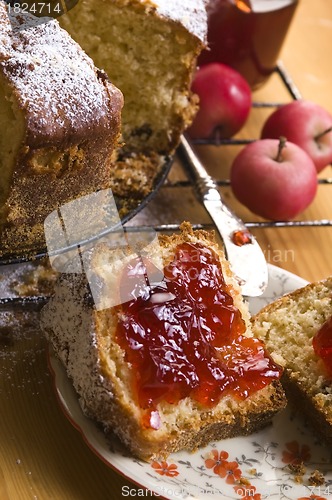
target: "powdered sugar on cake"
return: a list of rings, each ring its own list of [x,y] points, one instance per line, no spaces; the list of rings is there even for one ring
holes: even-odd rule
[[[21,108],[26,110],[29,121],[29,130],[32,136],[32,140],[38,136],[40,141],[45,141],[50,135],[64,141],[63,132],[70,130],[76,134],[88,123],[94,125],[105,121],[109,96],[107,92],[101,92],[100,82],[91,59],[83,53],[79,46],[75,44],[66,32],[60,28],[56,20],[41,20],[29,14],[21,14],[14,16],[9,16],[2,11],[7,10],[5,2],[1,1],[0,6],[1,19],[0,24],[0,61],[4,74],[17,90]]]
[[[206,6],[209,0],[181,0],[180,2],[177,0],[154,0],[151,2],[144,0],[139,0],[143,3],[154,3],[160,15],[167,17],[175,21],[181,22],[185,27],[204,43],[206,42]]]

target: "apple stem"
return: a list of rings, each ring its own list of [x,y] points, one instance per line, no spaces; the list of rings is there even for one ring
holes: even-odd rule
[[[278,151],[277,155],[275,159],[275,161],[280,162],[282,162],[283,159],[282,154],[283,149],[286,147],[286,143],[287,141],[286,137],[281,136],[279,139]]]
[[[328,133],[332,131],[332,126],[330,127],[324,131],[316,135],[314,138],[316,141],[320,139],[322,137]]]

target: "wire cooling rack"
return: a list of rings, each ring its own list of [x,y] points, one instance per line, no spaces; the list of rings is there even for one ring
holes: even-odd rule
[[[149,205],[123,226],[127,232],[148,232],[152,230],[158,232],[175,232],[179,230],[180,220],[190,220],[194,229],[210,229],[214,226],[201,205],[193,196],[193,187],[190,179],[186,177],[183,171],[181,176],[175,175],[175,181],[172,175],[169,176]],[[3,278],[0,282],[0,305],[2,309],[14,306],[20,306],[38,308],[48,300],[47,294],[27,296],[23,297],[14,293],[10,287]],[[270,221],[245,221],[247,228],[324,227],[332,227],[332,219],[314,220]],[[25,262],[15,266],[14,275],[11,266],[1,266],[2,277],[10,275],[7,283],[24,281],[25,274],[31,272],[39,262]],[[216,135],[208,139],[201,139],[193,141],[193,146],[215,146],[219,148],[230,146],[242,146],[257,139],[222,139]],[[290,75],[280,61],[275,71],[292,99],[302,99],[301,94]],[[253,102],[253,108],[275,108],[281,106],[285,102]],[[182,212],[191,204],[196,204],[195,217],[188,218]],[[230,181],[226,179],[216,179],[217,184],[222,188],[230,189]],[[179,206],[176,216],[168,206],[170,199]],[[332,185],[332,178],[318,179],[318,184]],[[8,267],[7,274],[4,268]],[[191,219],[200,221],[196,223]],[[168,196],[171,191],[173,196]],[[191,197],[187,194],[191,192]],[[173,166],[170,173],[172,174]],[[175,170],[178,170],[174,165]]]
[[[245,223],[248,228],[254,228],[315,227],[332,227],[332,219],[307,220],[275,221],[246,221]],[[207,139],[196,139],[191,141],[194,146],[216,146],[221,148],[227,146],[243,146],[257,139],[256,138],[248,139],[238,139],[234,138],[228,139],[221,139],[216,131],[216,134]],[[289,73],[280,60],[275,69],[276,73],[292,99],[297,100],[302,98],[301,93],[291,77]],[[188,178],[184,180],[167,181],[162,189],[191,188],[191,180]],[[175,223],[154,224],[154,230],[161,232],[177,231],[179,228],[179,224]],[[274,101],[276,102],[253,102],[253,108],[277,108],[284,104],[284,102]],[[213,227],[213,223],[205,222],[207,223],[192,223],[194,229],[209,229]],[[332,185],[332,177],[318,179],[318,185]],[[217,184],[222,187],[230,187],[230,181],[227,179],[216,179]],[[143,230],[147,230],[148,226],[138,224],[133,227],[129,229],[135,231]]]

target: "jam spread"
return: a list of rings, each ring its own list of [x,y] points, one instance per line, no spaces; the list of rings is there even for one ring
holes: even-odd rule
[[[252,238],[250,233],[246,230],[237,230],[239,231],[234,231],[232,235],[232,240],[235,245],[240,246],[241,246],[252,243]]]
[[[154,409],[161,400],[174,404],[188,396],[209,409],[217,404],[222,397],[229,394],[242,400],[281,376],[281,370],[266,353],[260,340],[244,337],[246,326],[239,310],[235,307],[229,288],[225,282],[219,259],[214,251],[200,244],[182,243],[176,248],[174,259],[163,269],[163,280],[152,283],[153,267],[147,259],[140,257],[132,260],[125,268],[120,285],[126,289],[125,295],[128,299],[128,287],[130,282],[135,297],[118,307],[117,341],[124,350],[126,359],[133,367],[132,385],[140,407],[148,412],[147,426],[157,428],[158,424]],[[135,274],[140,285],[135,287],[133,279]],[[141,282],[145,276],[145,287]]]
[[[313,339],[313,347],[316,355],[321,358],[324,364],[326,369],[329,376],[332,377],[332,315],[322,326],[316,334]]]

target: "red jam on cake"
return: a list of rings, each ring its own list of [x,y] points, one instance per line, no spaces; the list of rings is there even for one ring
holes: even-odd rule
[[[327,371],[328,375],[332,377],[332,315],[322,326],[316,334],[313,339],[313,347],[316,355],[321,358]]]
[[[155,420],[154,410],[159,402],[164,401],[173,404],[188,396],[204,407],[212,408],[227,394],[242,400],[269,384],[272,380],[280,378],[281,370],[266,353],[262,342],[254,338],[245,336],[246,326],[239,310],[235,307],[230,288],[225,282],[219,258],[214,251],[200,244],[186,242],[177,246],[173,260],[165,267],[163,280],[156,284],[146,282],[146,287],[132,294],[137,296],[119,306],[119,320],[117,328],[117,341],[124,350],[126,359],[133,367],[133,389],[140,407],[149,411]],[[134,275],[148,275],[142,260],[138,258],[132,260],[126,267],[122,276],[122,283],[126,290]]]

